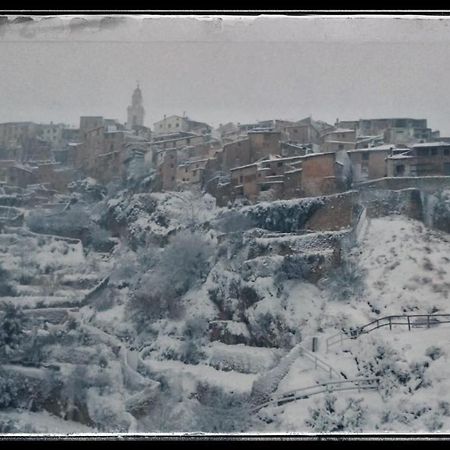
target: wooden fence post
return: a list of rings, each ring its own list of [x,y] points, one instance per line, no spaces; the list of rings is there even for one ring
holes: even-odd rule
[[[410,318],[411,317],[407,316],[408,326],[409,331],[411,331]]]
[[[427,315],[427,328],[430,328],[430,317],[431,316]]]
[[[392,329],[392,320],[390,315],[389,317],[389,327],[391,331]]]

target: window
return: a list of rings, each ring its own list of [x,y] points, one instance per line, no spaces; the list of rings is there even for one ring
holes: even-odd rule
[[[362,155],[362,159],[366,161],[369,160],[369,154],[368,152],[364,152]]]
[[[278,162],[277,165],[277,167],[282,167],[283,163],[282,162]]]
[[[189,138],[186,139],[186,144],[188,144],[189,145],[191,141],[191,139]]]
[[[431,150],[431,154],[432,156],[436,156],[438,153],[438,149],[436,148],[432,148]]]
[[[403,165],[397,165],[395,168],[395,174],[396,176],[400,176],[404,175],[405,171],[405,166]]]
[[[445,156],[449,156],[450,154],[450,148],[444,148],[443,153]]]
[[[193,176],[196,176],[197,172],[197,170],[193,170]]]
[[[243,178],[242,174],[239,178],[239,182],[242,183],[243,182]]]

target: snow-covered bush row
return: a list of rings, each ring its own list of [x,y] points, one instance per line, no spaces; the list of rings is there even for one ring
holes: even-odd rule
[[[367,420],[367,406],[363,403],[363,398],[355,399],[351,397],[344,402],[339,400],[335,394],[327,394],[320,405],[314,408],[310,408],[310,417],[305,420],[305,424],[315,432],[320,433],[343,432],[359,432],[364,431]]]
[[[272,202],[263,202],[256,205],[242,208],[242,212],[248,216],[257,227],[273,231],[285,233],[296,232],[303,229],[305,224],[315,211],[324,205],[324,200],[319,197],[313,198],[293,200],[276,201]]]
[[[209,364],[221,370],[235,370],[242,373],[260,373],[270,369],[277,364],[281,353],[273,349],[260,348],[247,346],[242,344],[236,345],[228,345],[218,342],[212,342],[206,349]]]
[[[445,190],[443,191],[438,191],[435,195],[435,200],[434,207],[431,214],[432,215],[431,219],[432,225],[436,228],[445,232],[450,233],[450,190]]]
[[[108,231],[100,226],[91,219],[89,212],[81,206],[75,204],[71,208],[57,214],[53,214],[45,210],[33,211],[26,217],[26,223],[30,230],[37,233],[50,234],[72,238],[80,239],[84,244],[92,247],[98,251],[107,251],[111,249],[113,245]]]

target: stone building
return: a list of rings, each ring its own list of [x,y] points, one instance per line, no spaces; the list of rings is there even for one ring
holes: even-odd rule
[[[301,181],[302,191],[304,196],[313,196],[326,195],[338,192],[339,188],[340,168],[336,161],[336,152],[330,152],[328,153],[316,153],[305,155],[302,161],[302,167]]]
[[[347,152],[351,161],[352,173],[352,178],[353,182],[358,182],[380,178],[387,176],[387,169],[386,158],[393,154],[395,148],[394,145],[387,144],[381,146],[351,150]]]
[[[203,175],[208,161],[207,157],[206,159],[187,161],[185,161],[180,164],[178,164],[177,169],[176,179],[177,185],[183,186],[202,183],[203,179]]]
[[[276,131],[259,131],[253,130],[248,132],[248,137],[225,145],[224,144],[222,152],[218,152],[217,157],[222,171],[228,171],[233,168],[254,163],[255,162],[270,155],[281,155],[281,142],[280,144],[281,133]]]
[[[420,143],[412,145],[410,148],[401,153],[396,154],[387,157],[387,177],[410,176],[434,176],[438,175],[445,176],[450,176],[450,143],[440,142],[435,142],[431,143]]]
[[[177,158],[177,151],[176,147],[171,149],[168,149],[162,152],[158,156],[159,162],[157,168],[160,181],[161,185],[161,189],[167,191],[174,190],[176,186],[177,174],[177,167],[178,163]]]
[[[162,120],[155,122],[153,128],[155,136],[156,135],[166,134],[174,132],[191,132],[202,135],[206,134],[210,134],[212,130],[211,126],[205,123],[192,120],[185,116],[172,115],[168,117],[164,116]]]
[[[339,129],[328,131],[321,135],[322,142],[321,147],[321,151],[325,153],[330,152],[336,152],[342,150],[350,150],[355,148],[356,140],[356,131],[352,129],[337,128]]]
[[[20,149],[22,147],[24,140],[33,138],[39,136],[40,132],[39,125],[32,122],[10,122],[6,123],[0,123],[0,148],[16,149]]]
[[[373,136],[382,134],[384,137],[384,143],[389,144],[400,145],[428,141],[432,138],[432,130],[428,128],[426,119],[398,118],[384,118],[380,119],[360,119],[358,126],[358,136]]]

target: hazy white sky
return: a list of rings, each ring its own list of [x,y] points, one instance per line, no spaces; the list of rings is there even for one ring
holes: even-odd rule
[[[442,135],[450,135],[450,18],[334,17],[218,17],[197,19],[186,17],[116,17],[116,24],[97,16],[87,21],[69,16],[37,21],[32,24],[11,23],[0,28],[0,122],[10,121],[63,122],[78,125],[79,115],[100,115],[125,121],[127,108],[137,79],[141,84],[146,112],[145,124],[150,126],[164,115],[187,113],[192,118],[216,125],[230,121],[246,122],[274,118],[299,120],[309,115],[327,121],[391,116],[427,118],[432,129],[440,129]]]

